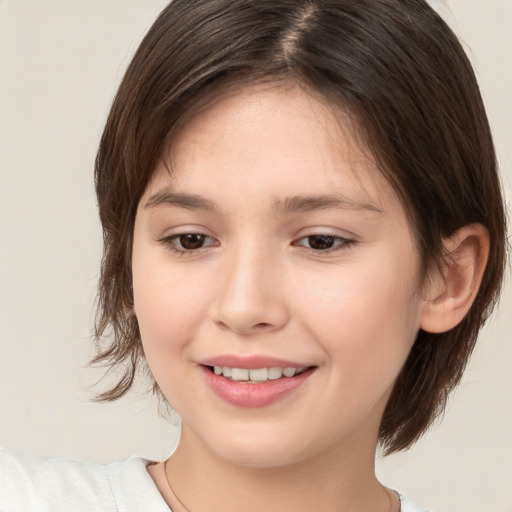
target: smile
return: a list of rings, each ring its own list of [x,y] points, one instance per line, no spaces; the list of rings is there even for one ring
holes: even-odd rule
[[[247,364],[253,368],[244,368],[240,366],[208,365],[200,365],[208,387],[219,397],[224,401],[239,408],[256,408],[268,406],[287,397],[302,387],[316,371],[316,366],[301,367],[288,365],[284,366],[262,366],[255,368],[256,364],[254,360]]]
[[[212,370],[217,375],[222,376],[230,380],[239,382],[256,383],[272,380],[277,380],[283,378],[291,378],[304,372],[305,368],[300,368],[286,367],[288,368],[275,367],[251,369],[245,368],[235,368],[223,366],[213,366]]]

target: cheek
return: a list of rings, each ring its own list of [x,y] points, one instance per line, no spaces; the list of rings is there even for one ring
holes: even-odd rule
[[[143,286],[137,287],[134,283],[134,306],[143,341],[152,343],[157,341],[168,343],[182,338],[184,332],[191,332],[197,312],[197,302],[192,294],[177,294],[175,282],[173,288],[168,288],[161,281],[153,284],[145,282]]]
[[[188,380],[186,372],[187,365],[182,364],[189,361],[188,352],[189,342],[194,336],[197,329],[200,306],[195,288],[181,281],[179,277],[144,270],[152,267],[145,264],[141,272],[134,264],[134,305],[139,327],[145,357],[152,374],[169,403],[176,409],[182,411],[183,401],[187,399],[187,393],[182,384]]]
[[[204,293],[201,289],[201,283],[172,268],[166,260],[166,253],[159,251],[150,250],[134,245],[132,266],[133,272],[134,309],[138,322],[143,345],[148,359],[152,357],[153,352],[163,355],[174,351],[179,347],[184,345],[193,335],[199,324],[198,320],[203,315]]]
[[[376,411],[376,418],[382,413],[394,383],[408,355],[417,333],[416,320],[416,303],[411,299],[411,290],[398,285],[392,275],[376,273],[371,275],[352,275],[331,284],[309,302],[309,310],[304,323],[307,330],[314,336],[326,355],[327,364],[329,368],[328,379],[324,384],[326,402],[324,410],[332,410],[327,400],[333,396],[337,397],[337,409],[333,423],[345,424],[338,418],[353,417],[355,422],[360,421],[371,411]]]
[[[319,287],[313,279],[310,283],[303,283],[301,297],[303,304],[302,314],[305,326],[315,337],[332,358],[341,361],[351,361],[345,371],[349,372],[376,371],[379,367],[387,373],[386,366],[392,374],[401,367],[413,343],[419,328],[420,302],[417,298],[417,278],[416,267],[409,264],[405,268],[401,264],[401,258],[391,258],[387,261],[381,258],[380,264],[360,266],[366,271],[359,272],[354,265],[347,272],[337,271],[328,279],[323,280],[326,284]]]

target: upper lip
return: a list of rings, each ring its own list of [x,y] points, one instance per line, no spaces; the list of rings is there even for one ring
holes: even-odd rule
[[[200,364],[207,366],[217,366],[235,368],[254,369],[275,367],[284,368],[303,368],[313,366],[310,364],[306,364],[299,362],[281,359],[267,356],[259,355],[242,356],[238,355],[227,354],[204,359]]]

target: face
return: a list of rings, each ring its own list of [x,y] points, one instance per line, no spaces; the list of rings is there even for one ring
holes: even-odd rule
[[[419,328],[424,304],[419,286],[421,274],[420,260],[402,207],[394,191],[377,170],[375,164],[352,139],[350,123],[296,87],[254,86],[215,103],[189,122],[177,136],[140,201],[135,224],[133,251],[134,307],[147,360],[161,391],[183,419],[183,436],[187,436],[224,460],[249,466],[266,467],[295,463],[351,447],[374,452],[380,420],[394,381],[404,363]]]

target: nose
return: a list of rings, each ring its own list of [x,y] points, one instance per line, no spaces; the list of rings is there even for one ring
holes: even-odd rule
[[[263,332],[273,332],[281,329],[289,322],[289,313],[287,302],[285,279],[276,257],[267,252],[247,247],[224,261],[225,268],[219,275],[218,297],[214,307],[214,322],[222,329],[229,330],[241,335],[251,335]]]

